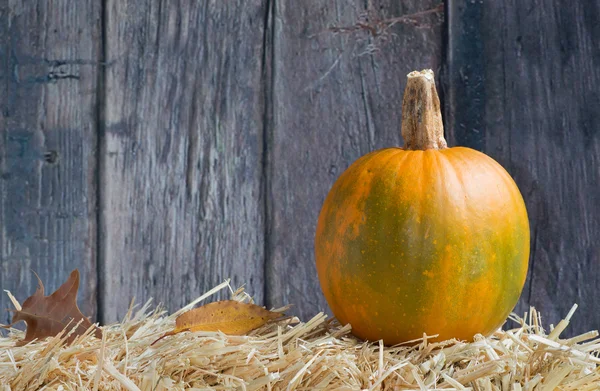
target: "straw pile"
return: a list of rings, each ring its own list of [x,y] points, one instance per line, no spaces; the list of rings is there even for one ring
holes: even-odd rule
[[[77,338],[71,346],[63,346],[64,335],[16,348],[14,343],[24,335],[16,329],[0,341],[0,390],[219,390],[479,390],[483,391],[558,390],[600,390],[600,342],[596,330],[567,340],[559,338],[574,310],[547,334],[541,326],[539,314],[534,309],[522,319],[513,315],[512,319],[520,327],[507,331],[499,331],[487,338],[479,337],[472,343],[453,341],[432,343],[427,336],[413,344],[385,348],[381,343],[365,343],[350,336],[350,327],[342,327],[321,313],[304,323],[292,317],[266,325],[247,336],[228,336],[221,333],[183,333],[168,337],[150,346],[163,333],[173,328],[175,317],[215,292],[229,287],[227,281],[170,317],[159,308],[151,311],[149,302],[135,313],[132,309],[121,323],[103,326],[103,340],[95,339],[90,333]],[[242,301],[252,300],[241,290],[231,293],[234,299]]]

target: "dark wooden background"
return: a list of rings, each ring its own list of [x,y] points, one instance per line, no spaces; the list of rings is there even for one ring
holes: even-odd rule
[[[140,302],[152,297],[174,311],[229,276],[235,285],[244,283],[259,303],[273,306],[294,302],[294,312],[306,318],[326,308],[314,268],[313,237],[321,203],[334,180],[355,159],[376,148],[400,145],[400,105],[406,74],[414,69],[431,68],[437,72],[449,144],[478,148],[499,161],[514,176],[526,200],[531,221],[532,249],[528,281],[517,309],[520,314],[534,304],[549,323],[556,323],[576,301],[580,306],[570,333],[586,331],[600,326],[600,304],[596,304],[600,280],[600,0],[564,3],[559,0],[447,0],[372,0],[299,1],[287,0],[193,1],[141,0],[39,0],[23,2],[0,2],[0,286],[23,300],[36,289],[35,270],[50,289],[55,289],[76,266],[81,271],[80,304],[82,311],[105,323],[122,317],[133,297]],[[1,309],[11,307],[5,294],[0,299]],[[0,319],[5,324],[11,315],[6,311]]]

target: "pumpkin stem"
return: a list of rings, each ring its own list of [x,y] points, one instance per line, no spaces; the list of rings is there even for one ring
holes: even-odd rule
[[[439,99],[435,85],[434,74],[432,70],[428,69],[421,71],[414,71],[406,75],[408,79],[403,98],[402,117],[402,128],[401,132],[404,142],[404,149],[413,150],[444,149],[448,147],[443,135],[444,132]]]

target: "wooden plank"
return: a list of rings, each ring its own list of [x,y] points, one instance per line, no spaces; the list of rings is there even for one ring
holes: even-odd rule
[[[327,308],[318,281],[314,262],[314,237],[317,218],[324,198],[337,177],[357,158],[377,148],[401,145],[400,128],[401,103],[407,73],[415,69],[430,68],[437,70],[440,65],[442,48],[441,28],[443,17],[441,9],[397,23],[386,30],[386,23],[375,22],[437,7],[440,1],[348,1],[312,2],[274,1],[271,34],[274,38],[272,58],[273,70],[272,104],[267,165],[268,178],[267,205],[268,209],[267,276],[266,294],[269,305],[296,304],[292,311],[306,319]],[[370,23],[381,34],[374,38],[367,29],[352,30],[359,21]],[[369,11],[365,14],[365,2]]]
[[[547,322],[556,324],[566,314],[574,301],[581,305],[567,333],[572,334],[598,328],[600,321],[597,300],[597,290],[600,285],[600,126],[600,95],[596,87],[600,84],[600,24],[600,1],[574,2],[567,7],[560,1],[531,1],[475,2],[463,0],[451,0],[448,7],[449,45],[448,49],[449,87],[446,97],[450,142],[480,149],[499,161],[514,177],[527,203],[531,223],[532,247],[529,278],[517,310],[521,314],[532,305],[542,312]]]
[[[263,38],[266,1],[175,1],[107,0],[106,58],[109,65],[106,75],[106,123],[102,139],[100,248],[103,302],[101,306],[104,321],[113,321],[123,316],[132,297],[141,302],[151,297],[174,311],[230,276],[234,285],[245,283],[248,291],[261,303],[263,298],[264,245],[263,170],[262,160],[264,99],[263,82]]]
[[[64,282],[73,268],[80,268],[82,282],[79,294],[79,306],[86,315],[96,316],[96,194],[95,190],[96,154],[96,87],[98,74],[100,35],[100,8],[96,1],[71,1],[54,1],[2,2],[0,6],[0,109],[0,287],[11,291],[21,301],[33,294],[38,284],[32,270],[39,274],[49,292]],[[11,316],[4,308],[13,308],[4,292],[0,295],[1,323],[6,323]]]

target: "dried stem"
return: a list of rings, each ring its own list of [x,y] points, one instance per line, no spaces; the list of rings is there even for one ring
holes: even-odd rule
[[[434,74],[432,70],[428,69],[420,72],[415,70],[409,74],[403,100],[402,115],[402,135],[404,142],[404,148],[410,150],[445,149],[447,145],[443,135],[444,132],[439,99],[435,85]]]

